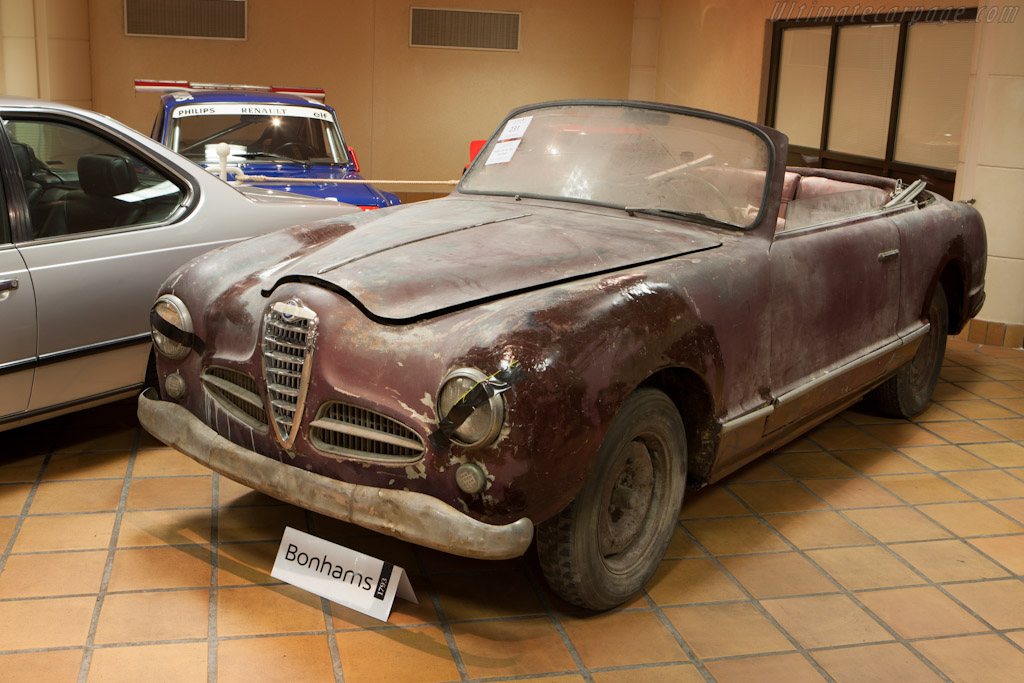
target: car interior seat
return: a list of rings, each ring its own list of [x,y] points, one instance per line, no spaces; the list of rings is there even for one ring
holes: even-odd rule
[[[12,141],[12,146],[16,162],[24,185],[27,201],[30,208],[38,201],[43,189],[43,185],[35,179],[34,170],[38,167],[39,163],[32,147],[27,144]]]
[[[80,189],[68,192],[49,214],[38,236],[48,237],[130,225],[138,221],[144,211],[140,203],[117,198],[137,190],[138,182],[135,170],[130,159],[116,155],[102,154],[87,154],[79,158],[77,166]]]

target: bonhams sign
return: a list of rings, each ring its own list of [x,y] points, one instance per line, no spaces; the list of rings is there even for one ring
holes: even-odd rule
[[[403,569],[394,565],[302,532],[290,527],[286,527],[271,575],[314,594],[386,622],[396,596],[414,602],[418,602]]]

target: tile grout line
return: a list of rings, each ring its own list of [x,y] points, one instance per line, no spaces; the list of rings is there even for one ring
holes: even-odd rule
[[[12,530],[11,536],[0,558],[0,573],[2,573],[6,565],[7,559],[15,553],[12,552],[18,536],[25,521],[29,515],[29,511],[42,480],[43,475],[52,458],[53,450],[51,447],[46,453],[38,471],[35,479],[30,488],[29,493],[15,524]]]
[[[527,581],[544,610],[547,617],[554,627],[581,675],[586,683],[594,683],[590,670],[584,663],[575,645],[572,641],[553,606],[521,556],[518,563]]]
[[[132,480],[132,475],[140,444],[142,427],[137,425],[135,432],[124,477],[121,493],[108,546],[108,556],[105,564],[100,586],[96,595],[96,600],[86,641],[83,647],[83,653],[78,678],[78,683],[87,683],[93,655],[95,638],[99,620],[110,579],[117,548],[117,542]]]
[[[324,621],[328,647],[331,659],[335,683],[344,683],[344,676],[338,643],[334,624],[332,604],[328,599],[320,597],[322,614]],[[308,532],[313,535],[319,537],[317,521],[317,514],[305,509],[305,520]]]
[[[824,670],[795,636],[782,626],[764,606],[761,599],[756,597],[726,568],[717,555],[709,551],[685,526],[683,530],[694,545],[707,555],[717,569],[725,574],[745,597],[739,604],[751,604],[794,648],[815,670],[831,683],[835,683],[833,678]],[[722,487],[742,505],[748,509],[757,521],[765,527],[783,543],[790,547],[791,552],[795,552],[808,562],[812,562],[802,550],[775,528],[737,494],[726,487]],[[838,591],[842,591],[843,587],[827,572],[813,562],[813,566],[832,582]],[[664,617],[660,613],[663,608],[659,607],[659,618]],[[701,666],[703,670],[703,662],[701,658]],[[829,593],[825,595],[833,595],[836,593]]]
[[[854,590],[846,587],[835,576],[808,554],[807,550],[788,539],[767,520],[761,513],[726,486],[727,490],[739,499],[740,503],[749,509],[752,514],[821,574],[836,586],[837,592],[828,595],[843,595],[892,637],[894,641],[901,644],[912,653],[926,666],[942,676],[942,671],[913,647],[910,640],[902,636],[886,621],[877,615],[858,598]],[[807,486],[801,478],[793,477],[794,481],[810,494],[822,502],[826,507],[866,536],[872,544],[852,547],[879,547],[920,578],[924,584],[935,585],[926,576],[890,549],[888,544],[869,533],[845,514],[845,508],[837,508]],[[758,599],[751,596],[751,600],[764,616],[794,643],[798,649],[821,673],[826,673],[810,652],[837,649],[857,644],[835,645],[822,648],[806,648],[793,636],[777,622],[762,604],[763,600],[796,599],[809,596],[799,596]],[[716,556],[711,555],[716,564],[733,579],[738,582]],[[858,473],[858,477],[839,479],[863,479],[871,481],[871,476]],[[823,451],[834,458],[839,459],[829,448]],[[910,506],[898,496],[892,494],[894,498],[904,503],[903,507]],[[773,462],[768,462],[790,476]],[[853,425],[859,432],[861,425]],[[750,595],[742,585],[741,590]],[[694,543],[700,543],[694,538]]]
[[[217,683],[218,671],[218,651],[219,647],[218,632],[219,566],[219,553],[220,549],[219,532],[219,493],[220,475],[214,472],[211,481],[210,536],[210,552],[211,574],[209,588],[208,607],[207,642],[207,683]]]
[[[431,599],[434,610],[438,617],[439,625],[461,681],[466,681],[470,680],[463,658],[455,640],[450,621],[448,620],[429,574],[426,569],[424,560],[418,547],[414,547],[413,551],[417,564],[417,568],[426,586]]]

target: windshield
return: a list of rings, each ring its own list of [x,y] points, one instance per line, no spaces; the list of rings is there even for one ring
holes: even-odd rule
[[[228,163],[262,162],[267,163],[326,163],[347,164],[348,160],[337,125],[328,111],[312,107],[252,104],[203,104],[177,107],[173,112],[168,147],[195,161],[211,164],[219,162],[216,149],[219,143],[227,143],[229,147]]]
[[[583,104],[539,108],[512,119],[488,142],[460,184],[460,190],[471,193],[513,195],[586,202],[623,208],[630,211],[680,216],[743,227],[753,225],[761,209],[771,158],[769,142],[751,129],[718,120],[638,106]]]

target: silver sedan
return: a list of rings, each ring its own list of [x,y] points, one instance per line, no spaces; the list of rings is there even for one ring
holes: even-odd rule
[[[348,204],[265,190],[237,190],[191,162],[107,116],[56,103],[0,95],[0,399],[0,431],[56,415],[130,396],[143,385],[151,353],[149,311],[156,288],[177,267],[208,250],[280,228],[359,211]]]

